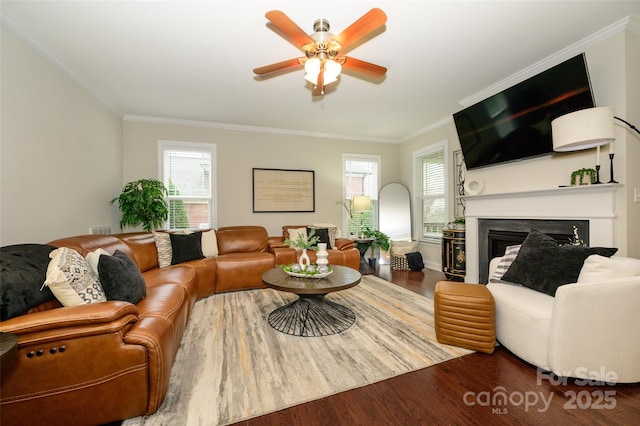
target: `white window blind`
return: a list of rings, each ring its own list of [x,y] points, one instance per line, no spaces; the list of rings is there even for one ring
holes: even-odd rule
[[[418,239],[423,240],[440,239],[446,222],[447,214],[446,198],[447,188],[446,175],[447,177],[446,156],[446,142],[442,142],[414,153],[415,199],[415,232]]]
[[[350,234],[355,234],[356,230],[356,222],[361,229],[377,229],[379,180],[380,156],[372,155],[343,154],[344,180],[344,194],[345,200],[351,201],[356,196],[366,195],[371,198],[372,210],[369,212],[354,213],[351,221],[347,220],[346,225]]]
[[[215,167],[216,163],[215,150],[215,144],[194,144],[179,142],[168,142],[160,141],[159,146],[160,163],[159,167],[161,178],[168,190],[169,216],[166,227],[170,229],[201,229],[215,227]]]

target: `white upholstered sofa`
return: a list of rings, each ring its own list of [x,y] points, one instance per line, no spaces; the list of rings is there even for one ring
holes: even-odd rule
[[[559,286],[554,297],[527,287],[500,281],[487,284],[496,302],[496,333],[498,341],[517,356],[543,370],[565,377],[573,377],[605,382],[635,383],[640,381],[640,259],[615,256],[610,258],[592,254],[586,259],[576,283]],[[495,258],[491,260],[489,277],[492,277],[502,258]]]

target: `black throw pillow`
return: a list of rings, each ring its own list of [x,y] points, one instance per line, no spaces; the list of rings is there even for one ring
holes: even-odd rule
[[[553,296],[559,286],[576,282],[586,258],[594,254],[609,257],[617,252],[617,248],[591,247],[564,245],[560,246],[553,238],[537,230],[532,229],[523,243],[517,256],[507,271],[503,276],[501,280],[520,284],[540,292]]]
[[[424,264],[422,256],[420,252],[410,252],[405,255],[409,269],[412,271],[420,271],[425,267]]]
[[[146,285],[143,276],[135,263],[122,251],[116,250],[112,256],[106,255],[100,255],[98,263],[98,273],[100,281],[106,296],[107,300],[115,300],[126,301],[135,304],[146,296]]]
[[[309,235],[312,229],[315,233],[315,237],[316,236],[319,238],[315,246],[317,246],[317,243],[325,243],[327,244],[327,248],[330,249],[331,247],[328,228],[313,228],[309,227],[308,229],[307,227],[307,235]]]
[[[0,248],[0,320],[4,320],[25,314],[32,308],[56,298],[48,287],[41,288],[46,279],[46,272],[50,261],[49,254],[57,248],[49,245],[35,244],[19,244]]]
[[[171,264],[173,265],[189,261],[204,258],[202,247],[202,232],[198,231],[190,234],[178,234],[170,233],[170,237],[172,249],[172,260]]]

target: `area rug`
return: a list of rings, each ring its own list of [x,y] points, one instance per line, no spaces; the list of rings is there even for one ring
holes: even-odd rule
[[[467,350],[437,343],[434,329],[432,300],[372,276],[363,276],[361,284],[347,290],[329,294],[328,299],[352,308],[357,314],[355,325],[339,334],[322,337],[296,337],[276,331],[267,322],[268,314],[276,308],[295,299],[295,295],[268,289],[217,294],[196,302],[173,367],[167,396],[159,410],[153,415],[126,420],[123,426],[188,424],[193,425],[213,425],[233,423],[348,390],[370,384],[471,353]]]

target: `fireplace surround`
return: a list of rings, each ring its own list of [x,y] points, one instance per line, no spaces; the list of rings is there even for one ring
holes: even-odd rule
[[[523,240],[531,227],[550,234],[560,242],[565,242],[573,236],[573,226],[577,226],[580,237],[591,246],[602,246],[613,247],[614,223],[614,204],[615,192],[623,185],[617,184],[602,184],[533,191],[465,196],[466,208],[465,212],[466,220],[467,274],[465,281],[487,283],[488,265],[491,258],[488,242],[481,236],[493,226],[495,231],[503,232],[501,245],[505,246],[512,241],[515,245]]]

